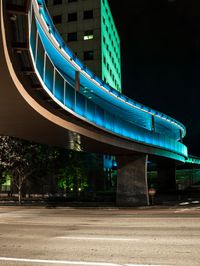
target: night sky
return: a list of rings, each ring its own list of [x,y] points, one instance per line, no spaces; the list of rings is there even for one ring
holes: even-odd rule
[[[199,116],[200,116],[200,19],[200,0],[123,0],[109,0],[110,5],[117,28],[120,36],[121,42],[122,76],[122,83],[123,93],[137,101],[138,101],[173,117],[183,123],[187,129],[187,136],[183,141],[189,148],[189,153],[200,156],[200,142],[198,138],[200,134]]]

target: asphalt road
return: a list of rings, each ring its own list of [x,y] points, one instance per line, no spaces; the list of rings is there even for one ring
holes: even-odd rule
[[[185,206],[177,208],[174,207],[161,209],[157,208],[125,209],[109,208],[102,209],[88,208],[49,208],[37,207],[0,207],[0,265],[5,265],[14,266],[19,265],[28,266],[32,265],[36,266],[53,265],[88,265],[92,266],[137,265],[185,265],[189,266],[196,265],[200,265],[200,206],[196,206],[190,207]]]

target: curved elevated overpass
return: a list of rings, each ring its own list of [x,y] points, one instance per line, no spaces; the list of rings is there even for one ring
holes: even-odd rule
[[[115,154],[119,155],[136,154],[150,154],[184,162],[188,158],[187,149],[181,142],[186,132],[185,128],[181,123],[170,117],[134,101],[110,87],[88,69],[84,65],[70,50],[64,42],[54,27],[43,0],[34,0],[30,1],[22,0],[0,0],[1,6],[1,35],[0,43],[1,47],[0,90],[0,134],[5,134],[53,145],[58,145],[73,149]]]

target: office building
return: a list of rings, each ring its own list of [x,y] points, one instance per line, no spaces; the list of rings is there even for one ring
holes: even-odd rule
[[[108,0],[48,0],[46,2],[54,23],[64,40],[79,59],[83,61],[85,65],[112,87],[121,92],[121,69],[120,46],[120,40],[109,6]]]

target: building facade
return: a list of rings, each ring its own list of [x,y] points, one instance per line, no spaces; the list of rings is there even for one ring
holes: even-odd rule
[[[109,6],[108,0],[47,0],[46,2],[54,23],[64,40],[79,59],[83,61],[85,65],[112,87],[121,92],[121,67],[120,44],[119,36]]]

